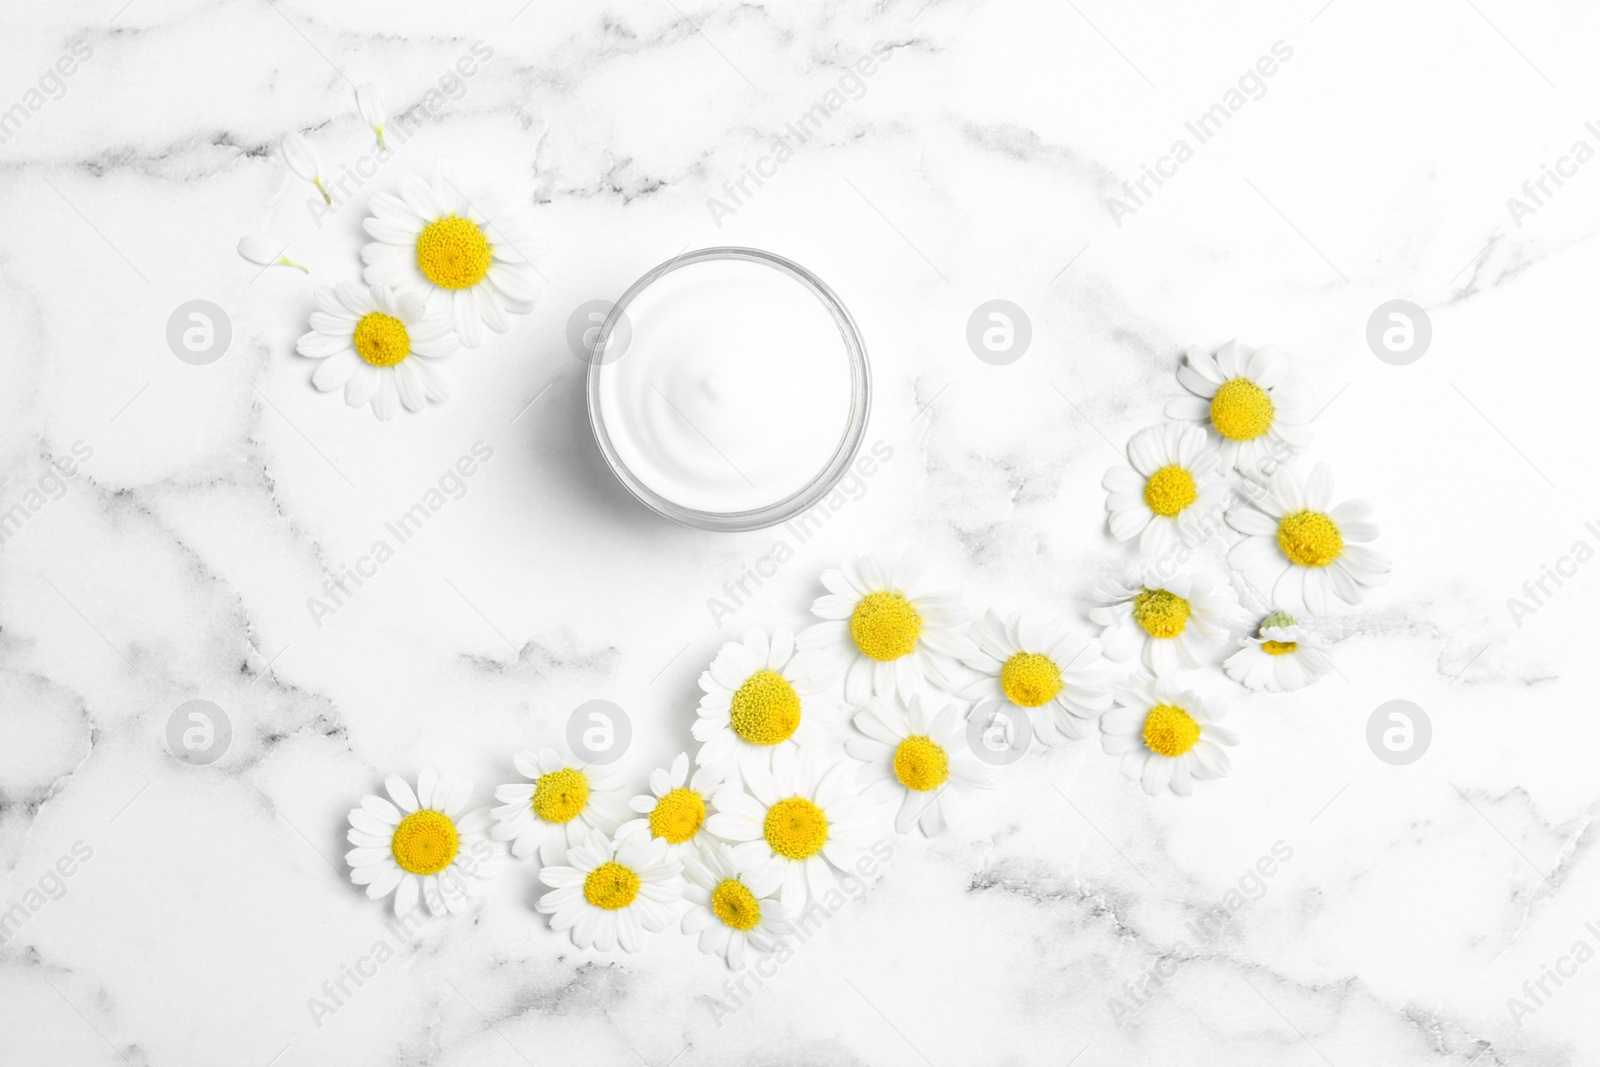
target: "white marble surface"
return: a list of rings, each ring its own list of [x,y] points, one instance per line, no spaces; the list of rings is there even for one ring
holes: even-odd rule
[[[1581,941],[1600,948],[1595,701],[1579,677],[1600,567],[1585,565],[1534,614],[1514,621],[1505,602],[1600,520],[1590,432],[1600,163],[1585,166],[1519,227],[1505,200],[1592,132],[1596,13],[1575,5],[1487,3],[1007,4],[950,0],[815,5],[346,3],[74,2],[5,6],[0,109],[21,101],[78,37],[93,55],[0,146],[0,507],[10,508],[80,441],[93,457],[0,548],[0,902],[23,903],[78,842],[93,855],[0,946],[0,1060],[7,1064],[1148,1064],[1592,1064],[1600,1061],[1600,961],[1589,961],[1517,1026],[1506,1004]],[[1105,533],[1100,478],[1129,434],[1159,418],[1182,347],[1235,338],[1286,347],[1324,402],[1312,456],[1335,464],[1341,490],[1373,499],[1396,578],[1363,605],[1323,624],[1341,672],[1300,695],[1250,696],[1212,669],[1195,679],[1229,703],[1241,738],[1233,775],[1186,800],[1146,798],[1092,742],[1029,755],[951,838],[899,840],[888,872],[730,1020],[713,1021],[727,971],[674,932],[629,958],[579,953],[532,911],[533,872],[511,866],[472,916],[432,922],[321,1028],[306,1003],[381,936],[386,913],[346,880],[343,813],[386,774],[437,764],[474,777],[485,801],[518,747],[556,743],[572,706],[602,696],[631,711],[635,781],[687,744],[699,670],[747,622],[803,621],[820,570],[848,552],[919,546],[976,607],[1083,614],[1089,587],[1129,558]],[[769,247],[815,269],[849,302],[867,338],[878,390],[870,435],[894,453],[868,487],[719,630],[704,603],[773,544],[774,534],[712,535],[666,525],[632,502],[597,461],[564,331],[568,314],[684,248],[722,243]],[[305,327],[312,286],[356,273],[364,197],[444,156],[515,184],[550,236],[546,296],[507,336],[449,362],[450,402],[385,424],[314,391],[292,341]],[[394,111],[413,105],[479,40],[494,54],[335,218],[318,228],[275,143],[302,129],[334,173],[368,151],[350,83],[379,81]],[[305,602],[480,439],[494,459],[334,617],[315,627]],[[1278,40],[1294,58],[1120,228],[1105,205]],[[880,40],[893,59],[720,228],[705,203]],[[1294,849],[1265,891],[1120,1028],[1107,1002],[1148,970],[1278,840]],[[178,362],[162,336],[173,308],[198,297],[223,305],[236,331],[227,357],[205,368]],[[1393,697],[1423,705],[1436,728],[1431,751],[1411,767],[1381,764],[1364,741],[1368,714]],[[193,697],[222,705],[236,732],[224,759],[201,769],[174,760],[163,739],[170,712]],[[1362,336],[1373,307],[1404,296],[1430,311],[1434,347],[1407,368],[1374,359]],[[971,309],[1000,296],[1028,310],[1034,347],[1008,368],[974,359],[962,336]],[[314,274],[251,268],[233,249],[244,233],[276,234]]]

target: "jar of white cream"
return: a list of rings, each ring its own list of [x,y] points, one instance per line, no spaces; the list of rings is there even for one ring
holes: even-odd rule
[[[587,390],[591,426],[602,455],[623,485],[651,509],[676,521],[709,530],[751,530],[782,523],[818,503],[848,469],[864,437],[870,401],[870,378],[864,346],[848,310],[820,279],[783,257],[755,249],[720,247],[690,252],[660,265],[639,279],[611,309],[592,340]]]

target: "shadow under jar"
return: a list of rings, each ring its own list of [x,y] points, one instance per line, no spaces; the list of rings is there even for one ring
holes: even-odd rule
[[[812,507],[829,493],[854,460],[865,432],[870,402],[870,376],[864,344],[847,309],[822,281],[791,260],[756,249],[717,246],[677,256],[642,276],[613,306],[589,347],[587,393],[590,421],[601,454],[622,484],[652,510],[677,522],[707,530],[744,531],[780,524]]]

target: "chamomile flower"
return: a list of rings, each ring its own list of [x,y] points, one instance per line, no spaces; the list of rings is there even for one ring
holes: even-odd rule
[[[1109,670],[1105,670],[1100,640],[1075,637],[1065,616],[1041,626],[1014,613],[1004,621],[991,609],[971,629],[972,645],[962,657],[964,664],[984,675],[961,693],[965,699],[981,701],[999,700],[1025,712],[1042,744],[1053,745],[1064,739],[1080,739],[1089,735],[1093,722],[1111,706]]]
[[[426,313],[424,301],[414,294],[395,295],[386,285],[365,286],[346,279],[335,288],[320,286],[314,293],[319,310],[310,315],[311,330],[298,339],[296,349],[301,355],[322,361],[311,376],[314,387],[325,392],[344,387],[346,403],[357,408],[370,402],[373,412],[381,419],[393,418],[402,404],[410,411],[420,411],[429,402],[448,398],[448,387],[429,362],[452,353],[458,346],[446,316]]]
[[[1224,669],[1231,678],[1250,689],[1278,692],[1296,690],[1312,684],[1333,669],[1332,661],[1316,639],[1290,615],[1276,611],[1262,622],[1257,636],[1245,638],[1240,643],[1242,647],[1225,661]]]
[[[837,885],[836,871],[848,871],[871,838],[866,823],[873,804],[855,790],[855,763],[843,759],[827,765],[814,746],[798,753],[783,747],[773,753],[770,769],[758,763],[748,766],[743,788],[723,787],[712,797],[716,811],[706,823],[711,834],[732,844],[732,856],[741,867],[775,860],[783,871],[782,902],[798,913],[808,897],[817,899]]]
[[[918,693],[927,685],[949,689],[943,667],[964,650],[958,630],[967,622],[967,610],[959,593],[927,591],[921,584],[923,562],[916,552],[908,552],[892,567],[873,555],[848,560],[843,568],[825,570],[820,579],[829,592],[814,602],[812,613],[825,620],[798,633],[796,640],[809,665],[814,659],[819,674],[830,678],[844,672],[846,702],[860,706],[874,695],[886,699]]]
[[[512,855],[521,860],[537,852],[540,864],[560,864],[568,848],[582,843],[595,830],[610,835],[627,815],[619,793],[620,775],[611,769],[590,766],[575,760],[565,760],[552,748],[537,752],[521,751],[514,756],[514,766],[530,781],[499,786],[494,794],[501,805],[491,811],[496,822],[491,833],[497,840],[512,841]]]
[[[692,905],[680,921],[683,934],[696,935],[702,953],[722,956],[731,970],[741,968],[748,953],[763,954],[773,951],[782,937],[792,931],[790,914],[774,896],[783,882],[783,868],[771,862],[741,868],[725,845],[717,844],[695,850],[684,859],[684,895]]]
[[[668,845],[668,856],[681,863],[684,852],[708,841],[704,828],[709,797],[721,783],[721,776],[714,768],[700,767],[689,778],[689,759],[685,752],[674,757],[670,769],[654,769],[649,774],[649,793],[635,796],[627,803],[630,809],[641,816],[623,823],[617,831],[618,840],[635,837],[664,840]]]
[[[573,943],[580,948],[592,948],[609,952],[619,945],[628,953],[642,948],[642,933],[662,931],[673,917],[673,904],[682,897],[681,865],[667,858],[665,841],[637,839],[615,843],[600,830],[591,830],[585,839],[568,849],[565,865],[543,867],[538,878],[552,890],[543,894],[535,904],[537,911],[549,915],[552,930],[570,930]]]
[[[1353,605],[1360,601],[1363,588],[1387,583],[1391,562],[1367,544],[1378,537],[1378,527],[1369,520],[1372,505],[1361,499],[1333,505],[1333,476],[1330,466],[1318,463],[1304,481],[1291,469],[1279,470],[1268,484],[1249,494],[1251,502],[1228,513],[1228,523],[1247,537],[1229,551],[1228,561],[1251,586],[1270,598],[1276,609],[1294,614],[1326,614],[1338,600]]]
[[[369,794],[349,814],[348,840],[355,847],[345,854],[353,882],[363,886],[372,900],[394,893],[394,914],[407,915],[422,901],[433,914],[464,912],[475,895],[480,882],[494,876],[497,850],[488,841],[489,816],[484,809],[467,810],[473,783],[428,769],[421,770],[415,790],[398,775],[384,780],[389,799]]]
[[[1094,596],[1101,604],[1088,612],[1092,621],[1103,627],[1100,640],[1108,658],[1121,662],[1140,654],[1145,667],[1159,675],[1201,666],[1204,646],[1219,639],[1224,632],[1216,621],[1226,605],[1222,596],[1214,590],[1209,575],[1185,575],[1163,580],[1153,568],[1146,568],[1142,581],[1095,589]]]
[[[1194,395],[1168,401],[1166,416],[1210,425],[1221,437],[1221,461],[1223,471],[1257,472],[1268,459],[1280,465],[1311,442],[1309,423],[1313,416],[1308,395],[1296,385],[1285,381],[1283,372],[1287,357],[1273,345],[1254,350],[1231,340],[1213,356],[1197,348],[1190,348],[1177,372],[1180,383]]]
[[[1139,781],[1145,792],[1153,796],[1168,789],[1183,796],[1191,795],[1194,780],[1224,777],[1231,765],[1224,747],[1238,744],[1234,732],[1215,724],[1222,714],[1209,708],[1196,693],[1182,689],[1175,683],[1140,674],[1116,690],[1117,706],[1101,718],[1104,751],[1122,757],[1122,773]]]
[[[400,196],[378,192],[370,200],[374,214],[363,221],[367,234],[374,239],[361,249],[368,283],[411,288],[430,295],[430,302],[441,302],[464,346],[477,349],[483,342],[485,326],[501,334],[510,330],[508,315],[529,313],[539,293],[539,276],[532,260],[543,253],[530,211],[513,205],[509,194],[495,187],[467,196],[448,170],[437,168],[431,182],[413,173],[400,177]]]
[[[793,748],[804,742],[814,729],[803,700],[821,688],[801,672],[795,656],[795,638],[791,626],[779,625],[769,637],[761,628],[748,628],[742,641],[725,643],[698,681],[703,692],[692,734],[702,744],[696,755],[696,763],[729,774],[753,761],[766,762],[778,747]]]
[[[1192,424],[1172,422],[1138,431],[1128,442],[1127,454],[1132,466],[1111,468],[1102,481],[1108,495],[1109,527],[1112,535],[1123,542],[1138,537],[1138,551],[1150,555],[1166,555],[1184,545],[1194,545],[1212,527],[1219,526],[1227,494],[1226,486],[1213,478],[1221,464],[1218,450],[1210,444],[1203,429]]]
[[[897,833],[909,833],[915,825],[928,838],[960,825],[965,797],[971,790],[993,788],[997,769],[977,759],[966,740],[967,720],[956,704],[947,704],[934,714],[927,713],[922,695],[913,695],[905,705],[873,698],[851,720],[863,737],[848,739],[845,750],[863,763],[856,778],[874,801],[900,800],[895,826]]]

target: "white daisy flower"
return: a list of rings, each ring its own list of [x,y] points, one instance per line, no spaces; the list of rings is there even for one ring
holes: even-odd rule
[[[552,889],[537,900],[536,910],[549,916],[552,930],[571,930],[571,939],[577,947],[609,952],[619,945],[627,952],[637,952],[642,946],[642,932],[657,932],[665,928],[673,916],[673,904],[682,897],[683,885],[680,865],[667,859],[665,841],[636,839],[615,844],[600,830],[591,830],[585,839],[567,850],[566,865],[542,867],[538,878]]]
[[[684,861],[685,895],[691,906],[681,920],[682,933],[697,936],[702,953],[722,956],[731,969],[741,968],[748,953],[765,954],[775,950],[781,938],[792,931],[790,914],[774,896],[783,881],[783,867],[769,861],[749,868],[739,866],[726,845],[714,844],[690,852]]]
[[[1311,442],[1310,396],[1296,384],[1284,381],[1283,369],[1288,357],[1273,345],[1254,350],[1231,340],[1220,348],[1214,357],[1198,348],[1190,348],[1178,370],[1178,379],[1194,396],[1169,400],[1165,412],[1168,417],[1211,425],[1221,437],[1222,470],[1249,473],[1263,470],[1263,463],[1280,465]]]
[[[374,239],[361,249],[367,282],[414,289],[442,302],[463,345],[475,349],[482,344],[485,326],[501,334],[510,330],[508,315],[529,313],[539,293],[539,274],[531,263],[543,252],[530,210],[513,206],[508,193],[495,187],[467,196],[445,168],[437,168],[430,183],[414,173],[401,176],[398,196],[377,192],[370,201],[374,214],[363,221],[364,229]]]
[[[627,815],[619,792],[621,772],[564,759],[553,749],[543,749],[538,752],[520,751],[513,758],[514,766],[530,781],[499,786],[494,793],[501,805],[491,811],[496,823],[491,831],[494,839],[512,842],[512,855],[521,860],[537,852],[540,864],[561,864],[568,848],[584,842],[595,829],[609,836]]]
[[[320,286],[314,294],[320,310],[310,314],[311,330],[300,337],[295,347],[301,355],[322,361],[311,377],[315,388],[325,392],[344,387],[346,403],[356,407],[369,403],[379,419],[392,419],[402,404],[412,412],[420,411],[430,401],[442,401],[449,396],[448,386],[428,362],[450,354],[458,347],[447,317],[425,312],[425,302],[415,294],[394,294],[386,285],[365,286],[346,279],[335,288]]]
[[[874,695],[884,699],[915,694],[930,684],[939,689],[950,689],[942,667],[964,649],[958,631],[968,620],[963,598],[957,593],[925,591],[920,582],[923,564],[919,553],[907,552],[893,568],[871,555],[848,560],[843,568],[823,571],[821,581],[830,592],[814,601],[812,613],[825,620],[800,632],[795,639],[809,666],[815,661],[819,674],[830,679],[845,672],[845,701],[859,707]]]
[[[283,265],[299,269],[308,274],[310,269],[286,256],[287,246],[277,242],[270,238],[257,235],[248,235],[240,239],[237,249],[242,258],[261,266]]]
[[[780,624],[769,637],[761,628],[748,628],[742,641],[725,643],[698,681],[703,692],[692,734],[701,744],[695,762],[729,775],[751,762],[767,762],[777,747],[795,748],[813,735],[815,729],[802,698],[814,695],[823,687],[800,672],[792,627]]]
[[[1159,675],[1201,666],[1204,646],[1221,638],[1225,631],[1216,621],[1227,605],[1220,593],[1214,592],[1212,579],[1206,575],[1186,575],[1162,580],[1152,567],[1145,570],[1142,581],[1094,589],[1094,596],[1101,604],[1088,612],[1091,620],[1102,627],[1101,640],[1106,656],[1120,663],[1141,654],[1145,667]]]
[[[292,132],[284,136],[281,143],[281,151],[286,164],[293,173],[304,180],[311,182],[323,196],[326,203],[332,204],[331,196],[322,181],[320,156],[306,138],[298,132]]]
[[[1153,796],[1169,788],[1174,794],[1191,795],[1194,780],[1220,778],[1229,773],[1230,761],[1222,746],[1237,745],[1235,733],[1216,724],[1222,713],[1209,709],[1195,692],[1180,689],[1176,683],[1139,674],[1116,690],[1117,706],[1101,718],[1104,751],[1122,757],[1122,773],[1139,781],[1145,792]]]
[[[1120,542],[1139,537],[1138,551],[1150,555],[1167,555],[1181,546],[1192,546],[1220,523],[1228,495],[1226,486],[1213,478],[1221,464],[1219,451],[1209,443],[1205,430],[1192,424],[1171,422],[1139,431],[1128,442],[1127,453],[1132,466],[1111,468],[1102,481],[1108,493],[1109,531]]]
[[[743,788],[723,787],[712,798],[717,812],[708,818],[707,827],[713,835],[733,844],[732,855],[741,867],[777,860],[785,876],[780,896],[785,906],[798,913],[809,895],[813,901],[838,885],[835,870],[848,872],[871,837],[866,824],[873,804],[857,792],[855,784],[856,765],[846,759],[826,764],[815,747],[798,753],[782,747],[773,754],[770,770],[759,764],[750,764]]]
[[[372,83],[364,83],[356,88],[356,97],[358,110],[364,120],[374,131],[380,148],[387,149],[384,131],[387,115],[382,96],[378,86]]]
[[[1364,500],[1352,500],[1333,506],[1333,476],[1330,466],[1318,463],[1304,482],[1293,470],[1280,470],[1269,483],[1250,493],[1251,503],[1229,512],[1228,523],[1248,537],[1230,549],[1227,562],[1264,596],[1270,595],[1274,608],[1293,614],[1323,615],[1332,609],[1336,599],[1352,606],[1360,601],[1363,587],[1382,585],[1389,580],[1390,561],[1367,544],[1378,537],[1378,527],[1368,520],[1372,506]]]
[[[992,608],[971,629],[972,646],[961,658],[967,666],[985,675],[961,692],[964,699],[979,701],[999,700],[1028,714],[1034,732],[1046,746],[1088,736],[1092,723],[1111,706],[1109,670],[1103,668],[1101,642],[1073,635],[1068,617],[1062,616],[1041,627],[1013,612],[1005,622]]]
[[[489,817],[483,808],[467,811],[473,783],[426,768],[420,772],[415,792],[400,776],[389,776],[384,783],[390,799],[368,794],[348,815],[350,851],[345,855],[354,884],[365,885],[368,898],[377,899],[394,892],[394,914],[407,915],[422,901],[433,914],[463,912],[477,893],[478,883],[495,875],[497,850],[487,840]]]
[[[904,706],[873,698],[851,720],[864,737],[847,739],[846,750],[853,758],[863,761],[856,780],[867,789],[867,796],[877,802],[900,799],[895,825],[897,833],[908,834],[915,825],[928,838],[960,826],[965,795],[972,790],[994,787],[998,769],[979,760],[966,742],[967,720],[955,704],[948,704],[932,716],[924,710],[924,697],[915,694]]]
[[[668,857],[682,863],[685,852],[708,843],[709,839],[704,828],[709,798],[723,780],[715,768],[696,768],[692,780],[689,776],[689,758],[685,752],[674,757],[670,769],[654,769],[649,774],[649,793],[635,796],[627,803],[630,809],[643,817],[624,822],[617,831],[618,840],[636,837],[664,840],[668,845]]]
[[[1250,689],[1277,692],[1296,690],[1308,686],[1333,670],[1332,660],[1314,637],[1285,612],[1275,612],[1262,622],[1258,636],[1245,638],[1240,643],[1242,647],[1225,661],[1224,669],[1231,678]]]

